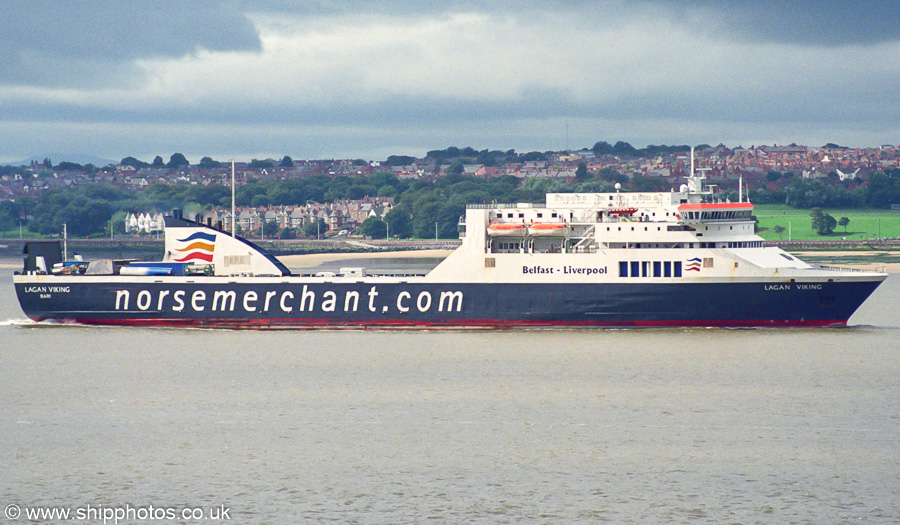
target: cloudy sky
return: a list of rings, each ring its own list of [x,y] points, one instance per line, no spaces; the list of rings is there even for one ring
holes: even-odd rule
[[[193,161],[207,155],[220,160],[274,157],[383,159],[390,154],[424,155],[427,150],[453,146],[525,151],[588,147],[601,140],[647,144],[840,144],[854,146],[900,144],[900,3],[896,0],[761,0],[753,2],[718,0],[529,0],[518,2],[483,0],[306,0],[156,0],[151,2],[34,0],[1,3],[0,18],[0,163],[46,154],[79,153],[117,160],[130,155],[146,160],[180,151]]]

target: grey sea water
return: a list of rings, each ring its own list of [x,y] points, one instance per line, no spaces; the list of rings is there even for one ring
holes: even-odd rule
[[[732,330],[712,329],[564,331],[306,331],[270,332],[41,326],[23,320],[7,274],[0,279],[0,508],[35,508],[228,508],[227,519],[130,520],[125,523],[523,523],[898,523],[900,513],[900,276],[892,275],[851,320],[852,327],[840,329]]]

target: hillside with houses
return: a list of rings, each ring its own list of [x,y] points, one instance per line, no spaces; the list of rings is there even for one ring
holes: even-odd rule
[[[346,230],[356,230],[368,217],[383,219],[393,206],[393,198],[384,197],[355,200],[340,200],[330,203],[312,203],[305,205],[289,206],[237,207],[235,215],[237,215],[236,230],[245,233],[256,233],[263,237],[267,234],[274,237],[282,235],[285,230],[292,229],[296,231],[304,230],[310,224],[321,224],[321,234]],[[164,226],[164,214],[158,210],[147,212],[130,212],[125,215],[124,234],[147,234],[162,231]],[[230,232],[232,225],[231,209],[212,208],[187,214],[192,219]]]
[[[110,204],[101,212],[92,213],[93,231],[134,234],[158,231],[168,206],[184,206],[187,213],[207,223],[231,229],[230,189],[233,168],[238,205],[235,227],[244,233],[278,235],[302,233],[313,224],[317,233],[359,229],[368,218],[383,221],[389,212],[402,203],[405,220],[419,219],[421,232],[437,228],[453,236],[452,215],[467,203],[489,201],[495,198],[540,199],[545,191],[608,191],[615,182],[635,191],[663,191],[681,184],[690,168],[689,146],[650,146],[639,150],[626,143],[597,142],[592,148],[571,151],[518,153],[453,147],[429,152],[425,157],[392,156],[381,162],[356,159],[333,160],[255,159],[245,162],[224,163],[205,157],[195,165],[176,152],[167,163],[157,156],[151,164],[128,156],[119,163],[101,167],[46,160],[25,166],[0,166],[0,230],[23,224],[33,232],[55,231],[53,221],[65,220],[65,213],[46,218],[52,207],[71,207],[70,215],[78,215],[78,194],[88,201]],[[839,200],[841,205],[887,207],[900,201],[900,147],[891,145],[866,148],[847,148],[832,144],[815,148],[793,144],[742,147],[702,146],[695,150],[695,164],[718,189],[736,191],[739,180],[757,201],[783,202],[805,208]],[[416,235],[415,228],[398,225],[393,232]],[[430,192],[430,205],[419,203],[422,192]],[[800,203],[810,191],[821,196]],[[872,177],[879,194],[866,186]],[[174,187],[181,193],[160,198]],[[423,213],[430,215],[424,225]]]

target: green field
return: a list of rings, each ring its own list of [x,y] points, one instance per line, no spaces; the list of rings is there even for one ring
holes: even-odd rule
[[[768,240],[789,240],[789,231],[791,240],[839,240],[843,238],[850,240],[877,239],[900,239],[900,213],[895,213],[885,210],[853,209],[823,209],[837,220],[847,216],[850,220],[845,233],[843,226],[837,226],[831,236],[820,236],[812,229],[810,211],[792,208],[785,205],[754,205],[754,214],[759,220],[760,236]],[[771,229],[778,224],[786,229],[780,237]]]

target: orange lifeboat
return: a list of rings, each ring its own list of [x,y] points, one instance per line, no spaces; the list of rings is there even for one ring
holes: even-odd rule
[[[524,237],[527,231],[525,225],[521,224],[508,223],[492,222],[487,229],[488,235],[495,237]]]
[[[529,234],[533,236],[554,237],[564,237],[568,232],[568,228],[566,224],[560,223],[534,223],[529,228]]]
[[[609,209],[609,213],[612,217],[623,216],[627,216],[632,215],[637,212],[637,208],[631,207],[627,208],[623,208]]]

